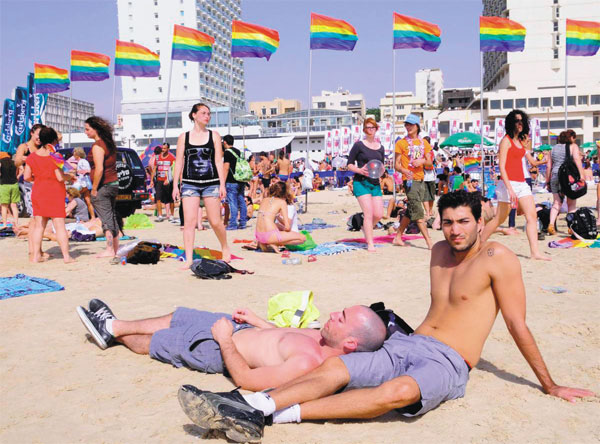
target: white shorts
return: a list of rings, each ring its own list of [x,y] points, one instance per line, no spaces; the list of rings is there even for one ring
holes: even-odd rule
[[[522,197],[531,196],[532,192],[527,182],[510,181],[511,186],[518,199],[521,199]],[[510,197],[507,189],[503,181],[499,181],[496,188],[497,198],[499,202],[510,203]]]

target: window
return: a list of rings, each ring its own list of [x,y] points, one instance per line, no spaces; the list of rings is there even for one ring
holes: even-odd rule
[[[187,92],[188,90],[188,86],[186,85],[185,84],[183,88],[185,89],[183,90]]]
[[[578,105],[587,105],[588,103],[588,96],[578,96]]]
[[[162,93],[163,90],[162,87],[158,87],[158,92],[161,93]]]
[[[568,96],[567,101],[568,106],[575,106],[576,102],[576,97],[574,96]]]
[[[158,80],[162,80],[162,76],[160,74],[158,77]]]
[[[591,95],[591,104],[594,105],[599,105],[600,103],[600,95]]]
[[[563,106],[564,104],[564,98],[561,96],[557,96],[559,97],[553,97],[553,106]]]
[[[150,113],[146,114],[141,114],[141,121],[143,130],[147,130],[164,128],[165,117],[165,113]],[[181,112],[169,112],[167,120],[167,128],[181,128],[182,124]]]
[[[128,17],[130,21],[131,20],[133,19],[133,15],[131,14],[130,13]]]
[[[325,109],[326,105],[326,103],[324,102],[317,102],[317,108],[321,109]]]
[[[529,98],[528,101],[528,107],[532,108],[533,107],[538,107],[539,105],[539,99],[537,98]]]
[[[157,55],[160,55],[160,49],[158,49],[155,51]]]
[[[155,39],[156,43],[160,43],[160,39],[158,37]]]
[[[558,33],[556,36],[555,42],[556,40],[556,44],[557,46],[560,45],[560,37]]]
[[[513,109],[514,107],[514,100],[512,99],[506,99],[502,100],[502,105],[504,109]]]
[[[129,27],[129,30],[132,34],[133,32],[134,27],[133,29],[133,27]]]
[[[501,101],[499,100],[491,100],[490,103],[490,108],[493,109],[500,109],[501,107]]]
[[[182,9],[180,12],[180,16],[184,17],[182,16],[184,16],[184,12]]]
[[[262,115],[265,116],[266,116],[267,112],[266,114],[266,108],[262,108],[261,111]]]
[[[187,62],[185,61],[183,61],[183,66],[187,66]]]
[[[527,107],[526,102],[528,101],[525,99],[516,99],[515,104],[516,108],[522,109]]]
[[[558,49],[554,49],[553,53],[553,57],[554,59],[558,59],[559,56]]]
[[[270,114],[272,115],[276,115],[277,113],[277,108],[270,108]]]
[[[564,119],[558,120],[550,120],[550,130],[556,129],[561,130],[565,128]],[[583,124],[583,119],[572,119],[574,120],[569,119],[567,122],[567,128],[582,128]],[[540,119],[540,125],[541,129],[547,129],[548,125],[547,124],[547,120],[543,119]]]
[[[159,25],[155,25],[155,30],[158,31],[159,29]]]
[[[551,104],[551,98],[549,97],[542,97],[541,100],[541,106],[544,107],[549,107]]]
[[[133,93],[136,94],[137,93],[137,89],[135,88],[133,88]]]
[[[345,101],[341,102],[340,101],[340,106],[347,106],[347,102]]]
[[[154,0],[154,6],[158,6],[158,0]]]
[[[560,9],[557,5],[555,9],[555,14],[556,18],[560,17]]]
[[[154,13],[154,16],[157,20],[158,18],[158,13]]]
[[[558,31],[558,21],[554,21],[553,24],[553,31],[556,32]]]

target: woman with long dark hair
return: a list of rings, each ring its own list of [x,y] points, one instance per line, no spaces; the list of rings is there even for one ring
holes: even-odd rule
[[[30,228],[33,234],[29,236],[32,246],[31,262],[43,262],[46,258],[40,254],[43,234],[49,219],[51,219],[56,233],[56,237],[60,247],[65,264],[76,261],[69,255],[69,248],[68,237],[65,226],[65,200],[66,192],[64,183],[67,178],[50,155],[58,141],[58,135],[54,129],[47,127],[42,127],[39,132],[40,146],[27,157],[24,175],[24,179],[29,182],[34,182],[31,196],[35,225]]]
[[[204,202],[208,220],[216,235],[221,245],[223,261],[230,262],[231,254],[227,243],[226,230],[220,215],[221,201],[226,198],[225,175],[223,169],[223,151],[221,137],[217,131],[208,130],[211,117],[211,111],[207,104],[197,103],[192,108],[188,116],[194,125],[191,131],[180,134],[177,144],[175,167],[173,182],[173,199],[178,200],[181,196],[184,216],[184,245],[186,257],[185,269],[189,268],[193,261],[193,253],[195,237],[195,231],[198,220],[198,212],[201,198]],[[182,184],[180,192],[179,188],[180,179]]]
[[[102,221],[102,229],[105,234],[107,242],[106,249],[95,257],[107,257],[114,258],[118,249],[120,228],[116,212],[116,199],[118,192],[118,178],[116,169],[117,149],[112,136],[113,132],[112,124],[99,117],[93,116],[85,120],[85,134],[94,141],[92,148],[88,154],[87,159],[91,167],[92,188],[90,191],[92,204],[96,214]]]
[[[486,225],[482,233],[482,242],[486,241],[506,219],[511,209],[519,207],[526,218],[526,231],[529,243],[532,259],[550,261],[550,258],[540,253],[538,246],[537,219],[537,214],[531,188],[526,182],[523,169],[523,156],[532,164],[538,164],[527,149],[526,141],[529,133],[529,117],[524,111],[516,109],[510,112],[505,119],[505,126],[506,134],[500,142],[498,156],[501,180],[497,184],[498,208],[495,218]]]

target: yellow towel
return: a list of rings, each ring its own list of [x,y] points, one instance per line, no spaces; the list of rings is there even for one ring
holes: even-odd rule
[[[279,327],[286,327],[305,328],[313,321],[317,320],[320,314],[318,309],[313,303],[313,295],[312,291],[306,290],[304,291],[297,291],[280,293],[270,298],[268,302],[268,320],[273,322]]]

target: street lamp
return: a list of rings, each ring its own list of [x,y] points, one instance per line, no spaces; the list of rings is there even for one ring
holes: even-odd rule
[[[256,117],[252,114],[246,114],[238,117],[240,124],[242,128],[243,142],[243,157],[245,158],[246,145],[245,144],[245,127],[247,124],[248,119],[250,119]]]

